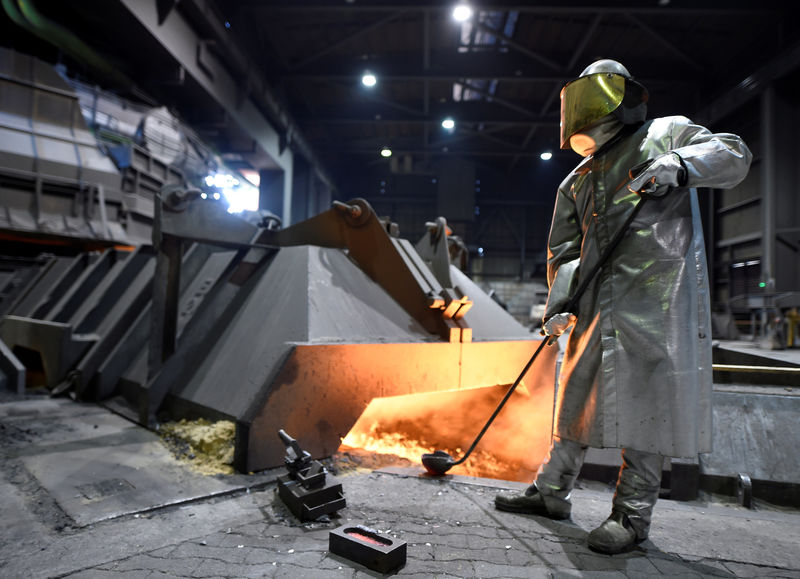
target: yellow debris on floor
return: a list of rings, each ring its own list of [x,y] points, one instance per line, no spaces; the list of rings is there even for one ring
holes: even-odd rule
[[[203,474],[235,474],[232,466],[234,451],[235,423],[231,421],[219,421],[213,422],[206,419],[187,420],[183,419],[178,422],[168,422],[160,425],[158,432],[166,445],[178,459],[194,470]]]

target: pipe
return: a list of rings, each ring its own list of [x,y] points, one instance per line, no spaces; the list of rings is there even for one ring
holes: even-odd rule
[[[124,86],[132,85],[131,81],[78,37],[60,25],[42,15],[31,0],[2,0],[3,9],[14,23],[43,40],[52,44],[75,59],[105,76],[114,82]]]
[[[800,367],[785,367],[763,366],[741,365],[713,364],[711,368],[715,371],[728,372],[753,373],[766,373],[775,374],[800,375]]]

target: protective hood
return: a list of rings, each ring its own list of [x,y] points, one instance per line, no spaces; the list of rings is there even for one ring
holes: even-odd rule
[[[560,145],[562,149],[570,148],[570,137],[586,129],[607,115],[613,114],[622,124],[632,124],[641,122],[645,119],[648,94],[644,87],[631,79],[619,74],[607,72],[601,72],[580,77],[566,84],[561,92],[561,110]]]
[[[593,124],[572,135],[569,139],[569,146],[578,154],[585,157],[594,153],[611,140],[625,125],[621,122],[613,114],[609,114]]]

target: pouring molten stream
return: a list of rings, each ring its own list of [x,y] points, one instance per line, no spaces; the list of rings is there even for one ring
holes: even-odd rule
[[[457,460],[467,450],[508,389],[509,384],[486,387],[407,395],[373,399],[350,431],[341,441],[340,454],[359,448],[390,459],[397,457],[421,466],[420,457],[435,450],[444,450]],[[471,455],[465,462],[452,468],[448,473],[513,481],[530,482],[549,451],[552,431],[553,391],[532,392],[527,389],[523,380]]]

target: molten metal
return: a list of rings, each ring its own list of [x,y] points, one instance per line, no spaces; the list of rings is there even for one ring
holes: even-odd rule
[[[362,449],[382,455],[390,455],[419,464],[420,456],[428,454],[434,455],[437,448],[445,461],[451,455],[462,456],[465,449],[461,446],[474,437],[508,389],[508,384],[489,387],[391,397],[374,399],[342,442],[340,453],[352,448]],[[553,394],[552,388],[531,390],[522,382],[481,443],[480,447],[463,463],[452,468],[451,473],[477,477],[522,481],[531,480],[546,456],[550,446]],[[435,471],[431,474],[443,474]]]

